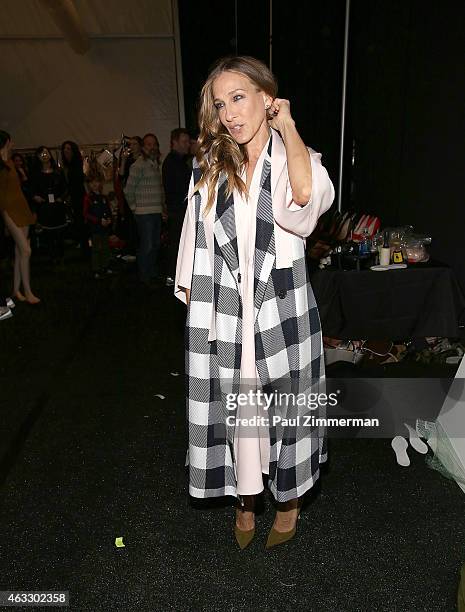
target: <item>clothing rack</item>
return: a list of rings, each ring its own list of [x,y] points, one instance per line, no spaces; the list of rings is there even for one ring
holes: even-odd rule
[[[103,149],[107,149],[114,153],[121,145],[120,139],[119,141],[115,141],[100,143],[95,143],[79,145],[78,146],[81,152],[85,152],[87,154],[87,150],[99,149],[99,153]],[[31,147],[19,148],[15,147],[14,150],[15,153],[19,153],[23,155],[34,154],[38,147]],[[61,153],[61,144],[52,146],[45,145],[52,153],[56,152],[57,153]]]
[[[112,159],[113,171],[118,163],[117,156],[117,152],[121,146],[121,141],[112,141],[110,142],[95,143],[80,145],[78,146],[83,158],[84,165],[106,150],[112,155]],[[18,153],[24,156],[28,166],[30,164],[37,148],[27,147],[23,148],[15,148],[13,153]],[[62,167],[61,152],[61,145],[49,146],[45,145],[50,151],[55,161],[59,167]]]

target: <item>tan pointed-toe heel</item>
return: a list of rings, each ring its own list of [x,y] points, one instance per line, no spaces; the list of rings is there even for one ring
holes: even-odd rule
[[[269,549],[280,544],[282,544],[288,541],[294,537],[296,532],[296,526],[292,530],[285,532],[280,532],[272,528],[269,533],[268,537],[265,548]]]
[[[240,529],[236,524],[235,527],[235,532],[234,530],[236,540],[242,550],[247,547],[253,539],[255,534],[255,526],[250,530],[244,531]]]
[[[297,522],[300,518],[300,513],[301,509],[299,506],[296,518],[296,523],[293,529],[289,531],[283,532],[277,531],[273,526],[269,533],[265,548],[268,549],[272,548],[277,545],[282,544],[290,540],[295,536],[297,527]]]

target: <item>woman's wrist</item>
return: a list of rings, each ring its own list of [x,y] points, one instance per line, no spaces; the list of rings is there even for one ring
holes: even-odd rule
[[[285,144],[287,139],[291,136],[297,134],[297,130],[295,125],[295,121],[290,117],[284,121],[280,127],[280,133],[283,140]]]

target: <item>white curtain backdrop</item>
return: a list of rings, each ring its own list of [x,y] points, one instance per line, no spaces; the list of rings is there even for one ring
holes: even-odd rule
[[[77,55],[65,40],[46,10],[38,0],[2,0],[2,18],[0,22],[0,127],[11,133],[17,148],[45,145],[54,146],[69,138],[81,144],[114,142],[119,140],[122,132],[128,135],[141,135],[153,131],[159,137],[163,154],[168,151],[170,130],[179,126],[179,109],[172,4],[170,0],[75,0],[75,5],[91,44],[90,50],[84,55]]]

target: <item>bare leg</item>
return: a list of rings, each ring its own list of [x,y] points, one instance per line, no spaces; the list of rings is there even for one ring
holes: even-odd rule
[[[20,266],[20,252],[16,243],[15,245],[14,271],[13,296],[17,296],[20,292],[21,279]]]
[[[28,239],[28,227],[21,228],[16,225],[8,214],[9,213],[4,212],[5,223],[16,245],[15,258],[15,290],[19,295],[19,288],[16,288],[17,277],[16,274],[16,261],[19,255],[19,267],[20,277],[23,287],[25,296],[28,302],[32,303],[36,303],[40,301],[33,293],[30,284],[30,272],[29,263],[31,252],[31,248]]]
[[[247,496],[243,496],[244,506],[236,509],[236,523],[237,527],[243,531],[247,531],[253,528],[255,524],[255,495],[249,495]]]
[[[279,510],[277,510],[273,528],[279,532],[286,532],[290,531],[295,527],[303,498],[296,498],[285,503],[278,504]]]

